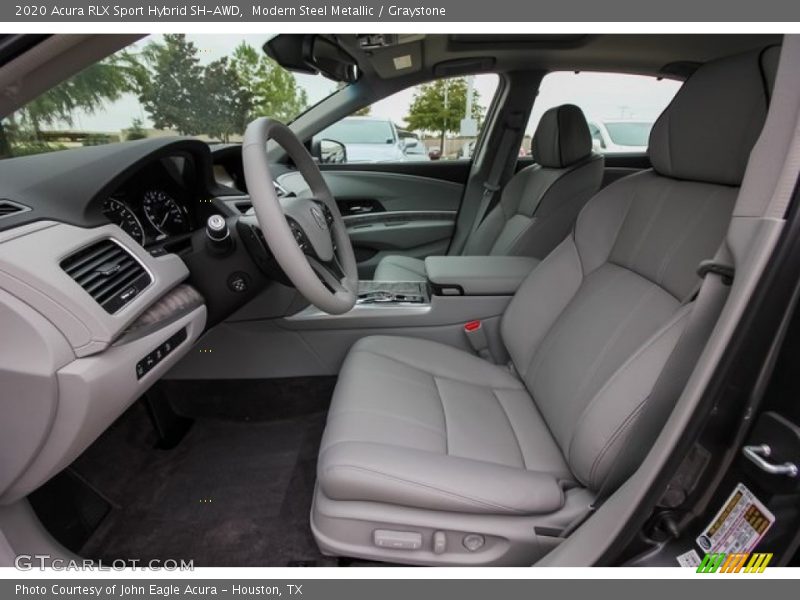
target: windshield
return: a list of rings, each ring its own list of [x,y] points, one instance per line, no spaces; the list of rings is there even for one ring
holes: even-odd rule
[[[363,120],[356,118],[347,118],[326,129],[317,136],[321,139],[331,139],[344,144],[390,144],[395,141],[391,125],[388,121],[372,120]]]
[[[606,122],[605,126],[612,142],[617,145],[628,146],[648,146],[649,135],[653,125],[651,122]]]
[[[322,100],[337,90],[337,83],[320,76],[289,73],[268,57],[261,48],[271,35],[248,35],[169,34],[149,36],[73,76],[0,121],[0,157],[5,158],[108,143],[171,135],[188,135],[210,142],[239,142],[249,121],[265,115],[288,123],[310,106]]]

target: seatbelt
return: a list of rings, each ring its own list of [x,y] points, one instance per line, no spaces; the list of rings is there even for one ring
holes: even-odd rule
[[[702,261],[697,273],[703,278],[689,313],[685,327],[655,383],[648,399],[633,426],[626,432],[622,447],[648,449],[636,455],[643,458],[653,445],[652,432],[659,423],[665,423],[674,407],[677,399],[692,373],[727,300],[734,273],[733,269],[719,258],[727,253],[724,244],[713,261]],[[566,538],[595,512],[627,478],[632,472],[630,458],[621,450],[614,459],[608,473],[591,504],[563,530],[560,536]]]
[[[465,245],[466,246],[471,236],[478,228],[485,218],[497,205],[500,200],[503,176],[515,150],[518,152],[515,141],[519,131],[519,127],[513,116],[505,122],[500,144],[500,151],[496,155],[491,167],[489,175],[483,186],[483,195],[471,229]]]

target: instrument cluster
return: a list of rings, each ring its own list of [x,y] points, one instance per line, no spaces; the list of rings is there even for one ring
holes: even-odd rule
[[[180,160],[170,158],[157,161],[145,167],[104,201],[103,212],[110,221],[116,224],[141,245],[146,246],[189,233],[194,229],[194,213],[198,200],[192,196],[186,177],[180,166],[187,159],[176,157]]]

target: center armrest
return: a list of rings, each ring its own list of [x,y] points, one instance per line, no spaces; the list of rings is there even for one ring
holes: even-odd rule
[[[530,272],[541,262],[535,258],[512,256],[433,256],[425,259],[426,274],[436,295],[513,295]]]

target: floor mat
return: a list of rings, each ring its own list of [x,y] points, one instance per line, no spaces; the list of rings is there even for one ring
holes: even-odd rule
[[[97,444],[94,452],[76,462],[73,468],[116,506],[81,550],[82,556],[109,561],[116,559],[192,559],[196,566],[283,566],[291,564],[337,564],[319,553],[309,527],[309,515],[315,479],[316,459],[326,413],[319,413],[269,422],[241,422],[199,418],[178,446],[168,451],[152,449],[142,452],[141,429],[130,423],[124,424]],[[120,469],[130,470],[120,478]],[[135,452],[129,446],[140,447]]]

